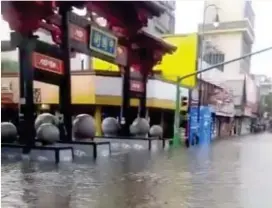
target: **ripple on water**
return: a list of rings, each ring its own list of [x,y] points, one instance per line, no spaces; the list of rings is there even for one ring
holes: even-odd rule
[[[257,139],[251,137],[239,140],[221,141],[216,143],[209,147],[182,149],[152,155],[148,154],[124,153],[117,155],[88,164],[65,164],[57,166],[46,163],[18,163],[8,164],[2,163],[1,169],[2,177],[2,187],[1,198],[3,207],[50,207],[54,208],[65,207],[77,208],[81,207],[116,208],[140,208],[144,207],[153,208],[174,208],[181,207],[200,208],[204,207],[215,208],[236,208],[240,207],[251,208],[261,207],[266,208],[272,208],[271,194],[272,189],[271,174],[272,149],[271,134]]]

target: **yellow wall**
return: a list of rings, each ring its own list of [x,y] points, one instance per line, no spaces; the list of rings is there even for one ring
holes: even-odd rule
[[[71,80],[72,84],[72,93],[72,103],[77,104],[94,104],[95,102],[95,97],[93,77],[90,75],[73,75]],[[40,82],[36,81],[34,81],[34,88],[40,88],[41,90],[41,103],[50,104],[57,104],[59,100],[59,92],[58,86],[53,85]],[[8,86],[11,81],[12,83],[13,90],[14,96],[14,103],[18,103],[19,95],[19,80],[17,76],[5,77],[2,76],[1,79],[2,85],[4,84]]]
[[[106,95],[108,96],[95,95],[95,88],[94,75],[72,75],[72,104],[88,104],[103,105],[120,106],[122,102],[122,96],[116,96]],[[33,87],[41,89],[41,103],[48,104],[57,104],[59,100],[58,91],[58,87],[56,86],[35,81]],[[151,98],[147,98],[147,107],[174,110],[175,106],[175,102],[172,100],[161,99]],[[18,103],[19,93],[19,80],[17,76],[2,76],[1,79],[2,83],[8,86],[11,81],[13,86],[14,99],[14,103]],[[130,99],[130,106],[139,106],[139,99]],[[182,110],[186,110],[186,107],[183,107]]]
[[[93,69],[97,70],[108,71],[112,71],[117,72],[119,71],[119,67],[116,65],[100,59],[98,58],[90,58],[91,65]]]
[[[197,61],[198,35],[194,33],[195,34],[181,35],[172,35],[166,36],[162,39],[177,47],[177,50],[172,55],[168,54],[165,55],[162,60],[161,63],[154,67],[154,71],[161,71],[163,77],[167,80],[176,81],[178,76],[181,77],[194,72],[197,70]],[[185,79],[180,83],[186,87],[193,88],[196,83],[196,79],[195,75]]]
[[[183,76],[195,72],[197,68],[197,56],[198,40],[198,36],[195,32],[194,34],[182,35],[175,35],[167,36],[163,37],[164,40],[177,47],[176,53],[172,54],[166,54],[163,58],[162,63],[154,67],[153,71],[161,71],[164,79],[171,81],[176,81],[178,76]],[[113,71],[119,71],[118,66],[108,62],[102,60],[97,58],[91,58],[90,60],[92,68],[96,70]],[[186,79],[181,82],[181,85],[191,88],[195,87],[196,81],[196,76],[191,77]]]

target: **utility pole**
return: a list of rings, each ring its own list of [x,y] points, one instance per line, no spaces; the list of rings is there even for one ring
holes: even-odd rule
[[[174,130],[173,147],[176,147],[180,145],[180,133],[179,129],[180,123],[180,82],[185,79],[192,76],[197,76],[195,75],[200,74],[223,65],[225,65],[244,59],[248,57],[262,53],[267,51],[272,50],[272,46],[269,47],[252,53],[247,54],[237,58],[231,60],[216,64],[207,68],[197,71],[196,71],[193,73],[188,74],[184,76],[180,77],[177,78],[176,87],[177,88],[176,91],[175,111],[174,122]]]

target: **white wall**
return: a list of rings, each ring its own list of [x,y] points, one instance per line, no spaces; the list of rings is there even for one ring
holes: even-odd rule
[[[174,84],[168,83],[158,80],[149,80],[147,86],[147,98],[153,98],[169,100],[175,101],[176,91],[176,87]],[[98,95],[104,95],[121,96],[122,90],[121,92],[122,86],[122,81],[120,77],[111,77],[95,76],[95,94]],[[188,89],[184,88],[181,87],[181,96],[184,96],[188,97]]]
[[[210,35],[206,35],[206,39],[211,41],[217,48],[225,54],[225,61],[231,60],[235,58],[240,57],[242,54],[242,33],[236,32],[238,33],[229,33]],[[240,61],[236,61],[236,62],[231,63],[224,66],[224,77],[225,77],[230,80],[232,79],[236,80],[243,79],[244,75],[240,74],[241,66]]]
[[[253,78],[247,75],[246,78],[246,91],[247,101],[251,102],[252,103],[257,103],[257,85],[254,79],[251,79]]]
[[[203,80],[207,82],[211,83],[215,85],[220,85],[224,83],[226,79],[225,80],[224,74],[225,73],[221,71],[216,68],[214,68],[212,69],[207,71],[203,73],[202,74],[201,76],[202,80]],[[202,66],[203,70],[204,69],[209,67],[212,66],[207,63],[203,61]]]

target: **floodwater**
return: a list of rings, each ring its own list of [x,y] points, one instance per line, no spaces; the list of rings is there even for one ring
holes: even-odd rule
[[[88,164],[63,164],[58,166],[51,164],[23,163],[1,164],[2,182],[2,191],[1,195],[3,207],[58,208],[86,208],[90,207],[95,208],[183,208],[268,208],[272,208],[272,134],[267,133],[233,139],[217,141],[211,145],[188,149],[182,148],[154,155],[146,154],[134,156],[129,154],[114,156],[107,159],[100,159],[96,163],[92,162]]]

